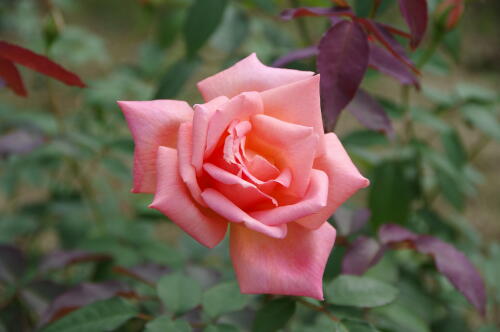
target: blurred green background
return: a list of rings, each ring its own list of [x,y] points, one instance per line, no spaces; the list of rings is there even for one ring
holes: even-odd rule
[[[20,45],[47,56],[80,76],[89,87],[83,89],[71,88],[28,70],[20,69],[30,94],[27,98],[19,98],[6,88],[0,89],[0,243],[15,245],[27,254],[32,271],[43,256],[57,249],[79,249],[112,255],[115,265],[132,266],[147,261],[183,270],[205,286],[213,284],[208,271],[217,271],[218,279],[231,280],[234,276],[229,264],[226,242],[214,250],[205,250],[157,212],[147,208],[151,196],[130,194],[133,142],[115,100],[182,99],[194,104],[202,101],[194,83],[217,72],[253,52],[266,64],[291,51],[317,42],[329,25],[323,17],[283,22],[278,15],[283,9],[298,6],[330,6],[328,0],[252,0],[206,1],[207,8],[185,24],[192,0],[0,0],[0,39]],[[417,132],[430,147],[440,153],[439,128],[443,126],[455,129],[465,150],[481,152],[467,160],[467,175],[450,170],[447,184],[439,183],[439,167],[429,166],[422,181],[424,188],[438,188],[432,209],[452,231],[444,230],[436,222],[414,229],[444,237],[469,255],[488,283],[489,307],[487,317],[479,317],[444,280],[434,312],[425,312],[426,300],[421,301],[420,281],[425,279],[424,272],[417,272],[405,282],[405,271],[398,277],[384,276],[391,283],[403,280],[411,295],[403,302],[404,312],[375,312],[373,320],[382,331],[480,331],[494,331],[500,314],[500,180],[498,174],[500,155],[499,123],[500,45],[500,2],[495,0],[466,1],[465,12],[457,28],[447,34],[439,49],[423,69],[422,90],[411,94],[413,110],[436,110],[437,116],[413,117]],[[336,129],[354,160],[373,181],[373,170],[389,155],[405,155],[405,148],[396,148],[380,134],[367,132],[349,113],[344,112]],[[405,129],[399,109],[400,84],[371,70],[362,85],[379,97],[393,119],[397,133]],[[51,279],[73,285],[83,281],[98,281],[94,267],[83,265],[56,272]],[[380,20],[405,29],[394,1],[386,0],[387,8],[380,14]],[[476,122],[463,115],[465,106],[491,109],[493,121]],[[348,207],[363,207],[370,193],[366,189],[349,202]],[[314,70],[314,58],[293,63],[294,68]],[[382,269],[393,263],[398,270],[408,256],[394,255]],[[249,318],[242,314],[230,321],[244,330]],[[313,326],[305,317],[289,328],[304,331],[304,326]],[[360,15],[370,0],[352,1]],[[416,200],[408,202],[409,216],[417,215]],[[36,319],[21,315],[28,332]],[[335,266],[326,274],[326,281],[339,273]],[[46,307],[54,299],[50,295],[40,297]],[[193,37],[185,43],[188,29],[194,29]],[[340,250],[331,264],[340,264]],[[429,1],[431,12],[440,1]],[[4,313],[0,318],[7,322],[12,315]],[[419,308],[409,306],[413,298]],[[0,284],[0,293],[9,288]],[[380,276],[382,271],[374,271],[372,276]]]

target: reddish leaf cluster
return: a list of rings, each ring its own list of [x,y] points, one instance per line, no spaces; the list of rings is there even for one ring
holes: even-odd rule
[[[348,248],[342,263],[342,272],[346,274],[360,275],[378,262],[386,250],[403,248],[408,249],[412,249],[423,254],[431,255],[437,268],[468,300],[472,304],[484,315],[486,307],[486,295],[484,283],[478,271],[465,255],[449,244],[429,235],[422,235],[414,233],[400,226],[393,224],[386,224],[379,229],[378,240],[362,236],[358,237]]]
[[[392,135],[392,127],[388,118],[381,106],[370,96],[365,92],[357,92],[368,67],[371,67],[398,80],[403,84],[419,86],[418,76],[419,72],[406,54],[404,47],[396,40],[395,36],[399,36],[409,39],[411,48],[415,49],[421,42],[425,33],[428,21],[427,0],[399,0],[399,6],[402,14],[409,28],[410,34],[391,26],[377,22],[370,18],[357,17],[345,1],[331,1],[336,5],[331,8],[307,7],[287,9],[280,15],[284,19],[291,19],[306,16],[324,16],[330,18],[331,26],[322,38],[319,45],[296,51],[286,55],[275,62],[275,66],[282,66],[292,61],[312,56],[317,55],[317,68],[321,76],[321,90],[322,106],[327,125],[334,127],[341,112],[345,108],[350,109],[363,124],[369,124],[368,128]],[[374,1],[374,13],[381,1]],[[372,119],[377,119],[376,124],[372,124]]]
[[[38,54],[19,46],[4,41],[0,41],[0,80],[3,80],[8,87],[15,93],[20,96],[27,96],[27,92],[21,76],[16,64],[27,67],[42,74],[53,78],[71,86],[85,87],[85,85],[78,76],[42,55]]]

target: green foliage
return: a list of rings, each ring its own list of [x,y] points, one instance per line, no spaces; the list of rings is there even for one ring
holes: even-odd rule
[[[296,304],[294,300],[289,298],[280,298],[265,303],[256,313],[255,319],[252,326],[252,332],[270,332],[277,331],[285,326],[292,317],[296,309]]]
[[[167,308],[169,310],[175,313],[183,313],[195,307],[201,303],[202,291],[201,287],[195,279],[186,276],[180,273],[163,276],[158,283],[157,289],[158,295],[163,303]]]
[[[202,302],[204,310],[210,317],[216,317],[222,314],[243,309],[247,304],[249,299],[248,295],[241,294],[238,284],[235,282],[228,282],[226,283],[222,283],[215,286],[208,290],[204,293]]]
[[[180,320],[173,321],[170,317],[164,316],[160,316],[147,323],[145,327],[145,332],[188,332],[192,331],[191,327],[186,321]]]

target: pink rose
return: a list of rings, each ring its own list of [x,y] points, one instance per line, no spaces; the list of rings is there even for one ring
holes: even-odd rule
[[[319,75],[309,72],[268,67],[263,65],[254,53],[230,68],[199,82],[198,87],[207,103],[191,106],[185,102],[170,100],[140,101],[119,101],[135,141],[134,178],[133,193],[155,193],[151,207],[162,212],[191,236],[207,247],[214,247],[223,239],[230,224],[230,249],[233,264],[242,293],[266,293],[305,296],[323,299],[322,277],[327,260],[335,240],[336,230],[326,221],[339,206],[359,189],[367,186],[370,182],[358,172],[335,134],[324,134],[320,108],[319,87]]]

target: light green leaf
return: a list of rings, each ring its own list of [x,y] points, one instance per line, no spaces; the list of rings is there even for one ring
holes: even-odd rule
[[[239,332],[240,330],[236,327],[232,325],[226,324],[219,324],[215,325],[210,325],[206,327],[203,331],[204,332]]]
[[[371,324],[367,322],[350,320],[344,320],[343,323],[347,331],[352,332],[375,332],[380,331],[377,329]]]
[[[198,282],[194,279],[179,273],[167,275],[159,280],[157,288],[158,294],[161,300],[169,310],[175,313],[183,313],[198,306],[201,301],[202,289]]]
[[[137,309],[129,303],[119,298],[114,298],[96,302],[81,308],[54,322],[42,330],[42,332],[81,332],[114,330],[138,313]]]
[[[373,312],[374,313],[382,316],[389,321],[383,324],[392,330],[398,330],[410,332],[430,332],[430,330],[426,323],[413,312],[404,307],[400,305],[395,303],[384,307],[374,309]]]
[[[170,317],[166,316],[160,316],[146,324],[144,332],[190,332],[193,330],[187,321],[181,320],[177,320],[173,321]]]
[[[277,331],[285,326],[295,312],[296,306],[296,302],[290,298],[279,298],[266,303],[257,311],[252,328],[252,332],[272,332]]]
[[[212,0],[208,1],[204,0],[195,0],[189,10],[188,15],[185,21],[184,30],[185,43],[188,56],[192,56],[196,54],[200,48],[204,45],[214,32],[222,20],[226,5],[228,1],[226,0]]]
[[[238,284],[235,282],[228,282],[226,283],[218,284],[205,292],[202,302],[204,311],[211,317],[216,317],[222,314],[240,310],[244,308],[248,302],[249,296],[241,293]]]
[[[490,110],[480,106],[476,105],[470,105],[462,108],[461,111],[464,117],[475,127],[496,140],[500,140],[500,124],[497,118]]]
[[[326,288],[326,298],[329,303],[340,305],[351,306],[366,308],[375,307],[385,305],[395,300],[398,294],[398,290],[389,284],[371,278],[349,275],[341,275],[332,281]]]
[[[468,83],[459,83],[456,87],[456,91],[457,95],[466,100],[476,101],[491,102],[495,100],[498,96],[495,92],[485,87],[480,86]]]

